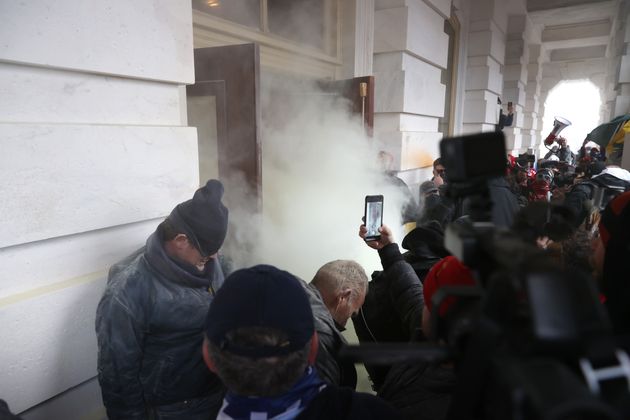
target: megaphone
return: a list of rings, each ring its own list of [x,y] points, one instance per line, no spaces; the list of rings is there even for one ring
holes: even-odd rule
[[[567,126],[571,125],[570,121],[564,118],[556,116],[554,120],[554,124],[552,130],[544,141],[545,146],[550,146],[556,139],[559,133]]]

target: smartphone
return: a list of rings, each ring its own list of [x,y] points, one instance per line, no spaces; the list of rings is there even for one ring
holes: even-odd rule
[[[369,195],[365,197],[365,202],[364,215],[365,225],[368,230],[365,239],[367,241],[379,240],[381,236],[378,230],[382,225],[383,219],[383,195]]]

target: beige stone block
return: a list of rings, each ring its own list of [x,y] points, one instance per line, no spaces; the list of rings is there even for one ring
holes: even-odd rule
[[[489,82],[489,68],[484,66],[485,67],[468,67],[466,74],[466,85],[467,89],[471,89],[480,90],[487,89]]]
[[[440,83],[440,70],[429,65],[425,72],[421,73],[410,71],[389,72],[385,74],[378,73],[374,74],[377,80],[375,94],[375,112],[400,112],[438,117],[443,115],[445,95],[445,86]]]
[[[0,248],[65,235],[95,230],[164,216],[179,202],[189,198],[199,184],[196,128],[186,127],[110,126],[104,125],[65,125],[61,124],[41,125],[16,124],[4,126],[0,133],[0,177],[5,181],[3,193],[13,199],[0,202]]]
[[[508,39],[506,43],[506,54],[505,52],[506,59],[506,64],[510,58],[515,59],[520,62],[520,58],[523,56],[524,52],[525,43],[524,43],[523,39],[514,39],[510,40]]]
[[[480,31],[470,32],[468,39],[468,56],[480,56],[489,55],[491,46],[492,38],[492,33],[489,29],[484,31]]]
[[[437,132],[439,120],[438,118],[405,113],[376,113],[374,117],[374,132],[381,132],[404,131],[414,131]]]
[[[471,134],[483,132],[491,132],[495,131],[495,124],[479,123],[464,123],[462,127],[462,134]]]
[[[176,2],[169,0],[114,0],[110,1],[86,0],[79,5],[74,0],[58,0],[48,3],[7,1],[0,2],[0,16],[5,18],[0,26],[0,61],[30,64],[34,65],[132,77],[142,79],[160,80],[184,84],[194,83],[193,45],[192,38],[192,10],[190,2]]]
[[[402,51],[406,49],[407,36],[408,12],[406,7],[395,7],[376,11],[374,17],[374,53],[377,54],[383,52]]]
[[[621,59],[619,70],[619,83],[630,83],[630,55],[624,55]]]
[[[452,0],[424,0],[424,2],[428,4],[434,8],[434,9],[440,13],[440,15],[446,19],[450,18],[451,12],[451,6]]]
[[[430,166],[435,159],[439,156],[439,142],[442,137],[442,133],[428,132],[392,132],[388,133],[378,133],[378,140],[382,143],[388,145],[388,149],[395,158],[395,163],[398,165],[397,170],[403,171]]]
[[[77,278],[96,271],[105,271],[113,264],[143,246],[162,218],[156,219],[88,232],[80,235],[71,235],[30,243],[24,246],[3,248],[0,254],[0,264],[3,268],[4,275],[0,277],[0,300],[43,287],[49,287],[72,278]],[[41,267],[46,266],[46,275],[42,276]],[[72,256],[72,264],[68,264],[68,256]]]
[[[431,165],[423,168],[419,168],[406,171],[399,172],[398,175],[409,187],[417,200],[419,191],[419,185],[423,182],[431,179],[433,175],[432,172],[432,163]]]
[[[519,81],[526,85],[527,79],[527,67],[519,63],[520,64],[508,65],[504,66],[503,79],[507,81]]]
[[[444,17],[440,15],[424,2],[412,3],[408,8],[409,13],[407,26],[408,30],[407,37],[407,50],[429,62],[433,63],[442,68],[446,68],[448,56],[448,38],[444,31]]]
[[[401,170],[408,170],[430,166],[435,159],[439,156],[439,142],[442,138],[442,133],[403,133],[402,144]]]
[[[473,123],[486,124],[496,124],[498,116],[498,109],[496,103],[496,96],[493,96],[490,92],[484,91],[489,98],[477,98],[471,97],[467,94],[464,103],[464,111],[463,120],[464,124]]]
[[[182,105],[178,86],[173,84],[58,70],[4,63],[0,63],[0,114],[3,122],[91,123],[96,124],[145,125],[182,125],[180,110]]]
[[[0,391],[4,399],[10,402],[12,411],[19,413],[95,376],[97,352],[96,339],[94,332],[95,310],[104,289],[106,272],[103,272],[63,288],[46,293],[34,291],[32,296],[23,296],[8,304],[0,305],[0,317],[3,329],[3,345],[0,349]]]

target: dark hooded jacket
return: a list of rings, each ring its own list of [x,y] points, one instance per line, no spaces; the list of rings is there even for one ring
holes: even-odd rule
[[[348,362],[344,363],[339,360],[338,353],[341,347],[347,343],[341,332],[342,328],[337,325],[324,303],[320,293],[314,285],[308,284],[303,281],[303,285],[307,293],[315,321],[315,329],[318,335],[319,345],[315,367],[318,373],[319,377],[328,383],[333,385],[349,387],[355,389],[357,382],[357,374],[353,363]]]
[[[217,260],[211,260],[203,273],[197,272],[195,267],[175,261],[167,255],[155,232],[147,241],[147,246],[110,268],[107,286],[96,313],[96,329],[98,344],[98,377],[102,392],[103,400],[109,419],[146,419],[147,408],[177,403],[185,400],[224,393],[223,387],[218,378],[206,368],[202,356],[203,330],[209,306],[215,291],[224,281],[223,273]]]

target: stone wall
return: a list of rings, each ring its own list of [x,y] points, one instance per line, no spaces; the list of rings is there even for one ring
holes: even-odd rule
[[[180,87],[194,82],[191,10],[190,3],[165,0],[114,0],[109,2],[60,0],[53,2],[0,2],[0,97],[0,172],[3,198],[0,208],[0,334],[4,340],[0,350],[0,397],[8,401],[13,412],[23,413],[25,419],[87,418],[101,410],[99,390],[93,378],[96,374],[95,310],[104,286],[108,266],[142,245],[159,220],[178,202],[189,197],[198,184],[198,167],[196,129],[185,127],[185,106]]]

